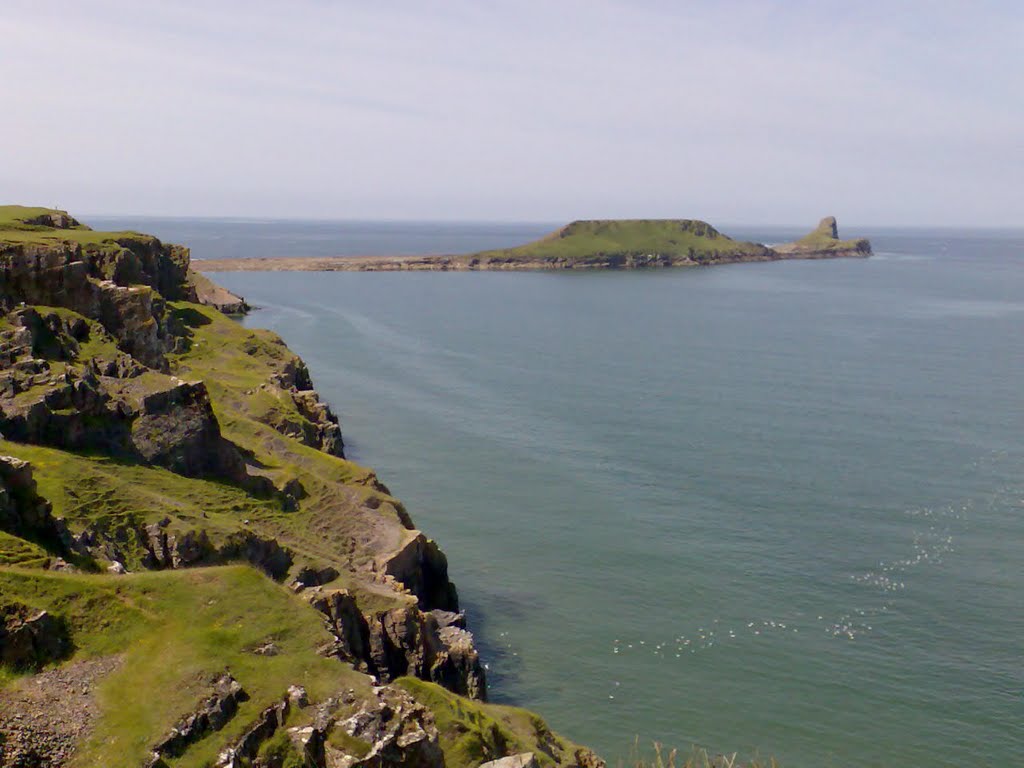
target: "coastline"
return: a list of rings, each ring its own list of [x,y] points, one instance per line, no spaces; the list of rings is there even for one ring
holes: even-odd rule
[[[786,251],[770,249],[773,253],[730,257],[725,256],[709,263],[683,257],[665,257],[655,254],[636,256],[620,256],[585,262],[561,259],[484,260],[473,257],[440,255],[428,256],[415,255],[377,256],[291,257],[269,257],[196,260],[192,262],[193,269],[201,273],[289,271],[322,272],[346,272],[457,271],[544,271],[678,268],[788,260],[806,260],[840,258],[867,258],[872,254],[869,247],[865,249]]]
[[[136,233],[96,232],[61,211],[7,207],[0,242],[0,554],[0,760],[26,754],[60,765],[72,753],[81,764],[208,765],[247,764],[270,748],[311,757],[316,767],[373,760],[432,768],[473,768],[491,760],[524,755],[541,768],[599,768],[605,764],[593,752],[553,733],[536,714],[487,702],[486,674],[440,546],[415,527],[409,514],[372,470],[346,459],[340,421],[315,388],[307,365],[273,332],[244,327],[219,310],[245,313],[246,302],[190,270],[189,249]],[[65,698],[69,684],[75,686],[74,715],[48,702]],[[110,701],[94,699],[93,688],[126,691]],[[161,698],[140,694],[159,687]]]

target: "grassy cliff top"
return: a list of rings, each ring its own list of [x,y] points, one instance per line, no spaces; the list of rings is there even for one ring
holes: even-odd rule
[[[476,256],[483,258],[508,258],[586,260],[612,256],[649,254],[674,257],[689,257],[722,253],[736,254],[743,253],[758,254],[766,249],[757,244],[733,240],[704,221],[685,219],[623,219],[619,220],[587,220],[575,221],[539,240],[513,248],[482,252]]]
[[[370,680],[346,665],[317,653],[317,647],[331,639],[318,615],[300,599],[247,566],[141,573],[125,576],[65,574],[0,567],[0,596],[21,601],[65,617],[71,627],[76,651],[64,674],[73,675],[77,664],[99,661],[111,662],[114,669],[95,685],[95,729],[78,748],[72,766],[143,765],[153,743],[166,733],[207,694],[207,680],[229,669],[251,697],[216,739],[205,739],[174,764],[179,767],[212,765],[226,739],[237,739],[259,711],[279,700],[289,685],[302,684],[316,701],[349,687],[365,696]],[[32,682],[7,669],[0,670],[0,688],[17,690]],[[279,651],[273,657],[256,654],[252,649],[272,640]],[[146,690],[160,695],[141,695]]]
[[[72,242],[84,246],[117,246],[125,240],[155,242],[157,238],[132,231],[105,232],[93,230],[62,210],[49,208],[14,205],[1,205],[0,210],[0,244],[54,244],[62,242]]]

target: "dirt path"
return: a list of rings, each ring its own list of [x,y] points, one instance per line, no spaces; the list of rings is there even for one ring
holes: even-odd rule
[[[77,746],[89,731],[95,717],[94,687],[97,682],[115,669],[120,662],[119,657],[105,657],[65,665],[59,668],[23,678],[0,692],[0,768],[61,768],[67,765]]]

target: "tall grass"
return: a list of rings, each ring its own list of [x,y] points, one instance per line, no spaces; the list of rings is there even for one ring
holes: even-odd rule
[[[674,748],[668,751],[661,743],[653,742],[651,752],[646,752],[640,748],[639,737],[634,742],[627,764],[619,761],[619,768],[780,768],[775,760],[770,758],[766,761],[756,758],[747,760],[739,758],[739,753],[710,755],[706,749],[694,747],[684,755]]]

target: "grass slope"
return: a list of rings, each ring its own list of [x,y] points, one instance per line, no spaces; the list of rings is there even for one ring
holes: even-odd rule
[[[341,663],[317,655],[316,646],[329,639],[317,613],[297,597],[247,566],[226,567],[136,574],[122,577],[71,575],[0,568],[0,593],[63,616],[71,623],[77,660],[114,655],[122,657],[118,668],[100,683],[97,695],[100,717],[95,731],[75,756],[74,766],[141,765],[150,747],[207,694],[209,679],[228,670],[251,696],[223,731],[196,744],[173,765],[197,768],[212,762],[222,745],[238,738],[261,710],[282,698],[290,684],[305,685],[312,700],[321,700],[347,687],[368,695],[369,679]],[[280,652],[274,656],[256,655],[252,650],[271,640]],[[7,676],[6,685],[19,685],[19,678]]]
[[[515,707],[477,702],[456,695],[437,685],[414,678],[406,677],[396,682],[433,712],[445,755],[447,768],[473,768],[503,755],[533,752],[542,768],[550,768],[558,762],[571,762],[576,745],[553,734],[543,720],[532,712]]]
[[[277,335],[268,331],[247,329],[212,308],[178,302],[172,306],[191,334],[188,351],[172,358],[172,371],[183,378],[205,380],[223,435],[250,453],[257,470],[279,483],[298,478],[306,493],[296,512],[266,521],[266,530],[293,549],[322,564],[338,564],[340,555],[346,563],[365,566],[375,551],[401,544],[395,535],[373,525],[375,517],[401,523],[406,511],[397,500],[376,489],[376,475],[370,470],[300,443],[282,433],[280,427],[300,429],[307,422],[289,395],[278,388],[264,385],[294,355]]]

